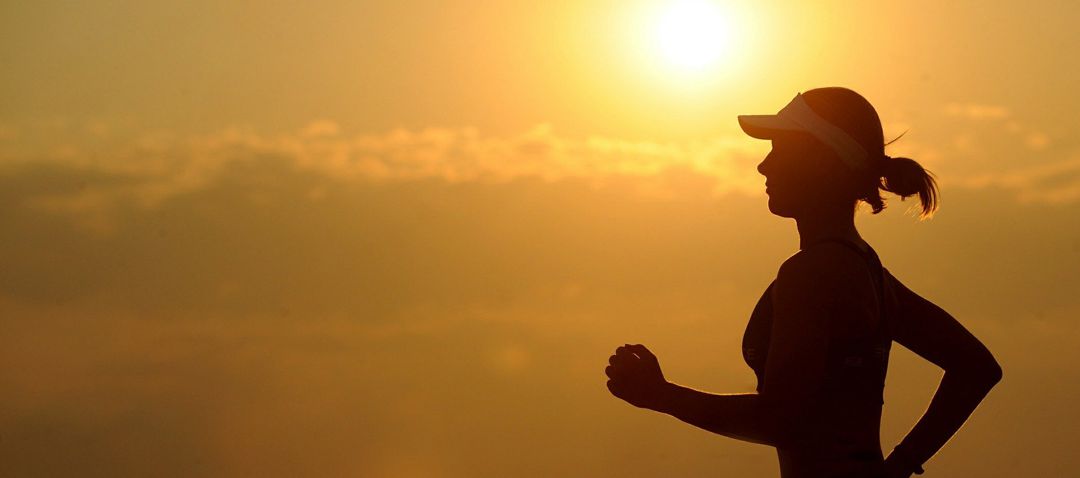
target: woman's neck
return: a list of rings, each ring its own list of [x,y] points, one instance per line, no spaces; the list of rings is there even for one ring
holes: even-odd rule
[[[849,240],[862,247],[863,241],[855,226],[853,212],[833,212],[829,213],[809,214],[796,219],[797,227],[800,237],[800,250],[823,240],[835,238]]]

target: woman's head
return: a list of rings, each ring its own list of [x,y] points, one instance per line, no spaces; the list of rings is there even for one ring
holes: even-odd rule
[[[772,140],[773,149],[757,168],[766,178],[770,211],[785,217],[798,217],[813,209],[837,207],[850,207],[859,200],[867,202],[876,214],[885,207],[879,188],[899,195],[903,198],[919,195],[923,217],[931,215],[937,209],[937,187],[932,175],[912,159],[887,157],[880,119],[872,105],[858,93],[845,88],[831,87],[810,90],[800,94],[777,115],[753,116],[740,116],[740,122],[744,130],[753,137]]]

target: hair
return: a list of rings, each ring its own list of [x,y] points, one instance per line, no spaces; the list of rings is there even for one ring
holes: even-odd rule
[[[802,94],[808,105],[823,118],[847,132],[863,147],[872,158],[877,157],[870,173],[856,174],[855,200],[867,202],[875,215],[886,207],[880,189],[898,195],[903,200],[918,194],[921,208],[920,218],[929,218],[939,207],[939,195],[937,183],[932,173],[909,157],[891,157],[885,154],[884,147],[898,140],[903,134],[885,144],[880,118],[868,100],[852,90],[839,87],[828,87],[809,90]]]
[[[938,188],[934,175],[914,160],[906,157],[895,157],[883,156],[883,174],[879,181],[878,188],[899,195],[903,200],[914,195],[918,195],[921,208],[920,217],[926,218],[931,216],[939,207]],[[884,209],[884,200],[879,193],[870,196],[858,198],[869,203],[875,214]]]

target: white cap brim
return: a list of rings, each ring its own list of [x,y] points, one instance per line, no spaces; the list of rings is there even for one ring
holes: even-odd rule
[[[745,133],[752,137],[759,139],[771,139],[775,137],[777,132],[786,131],[804,131],[804,128],[789,119],[776,115],[739,115],[738,119],[740,126]]]

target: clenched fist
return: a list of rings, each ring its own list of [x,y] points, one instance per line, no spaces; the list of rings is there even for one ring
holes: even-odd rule
[[[609,357],[609,364],[604,371],[608,377],[607,387],[613,395],[637,407],[659,410],[661,408],[662,396],[668,384],[664,377],[656,357],[644,345],[638,344],[633,345],[627,344],[617,348],[613,355]]]

